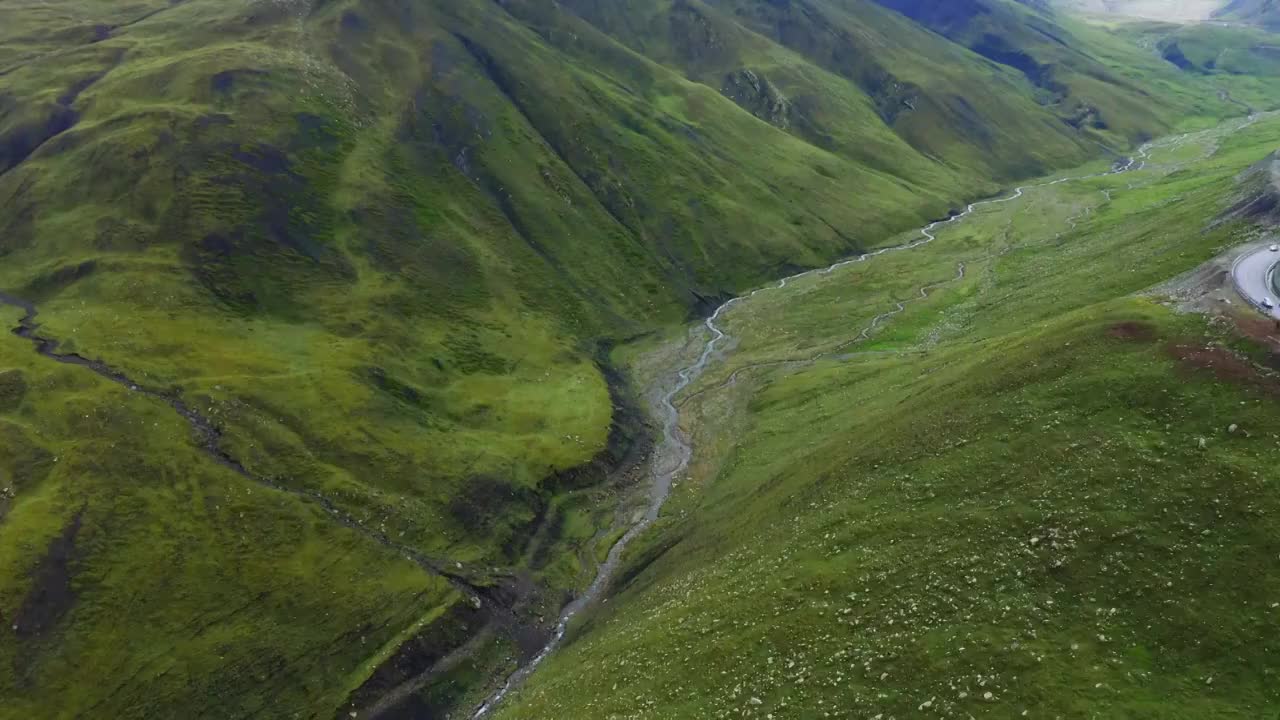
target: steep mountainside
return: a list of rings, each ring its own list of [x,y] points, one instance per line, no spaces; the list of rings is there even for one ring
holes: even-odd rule
[[[1273,34],[1261,30],[1243,31],[1235,28],[1227,29],[1210,25],[1198,25],[1173,30],[1159,40],[1157,46],[1164,58],[1184,71],[1227,78],[1248,77],[1252,79],[1280,77],[1280,45]]]
[[[860,251],[1021,178],[1108,156],[1181,125],[1242,113],[1208,78],[1136,52],[1118,35],[1073,30],[1034,6],[984,0],[959,17],[922,12],[923,5],[845,0],[566,0],[155,1],[15,0],[0,10],[0,318],[18,330],[0,348],[0,633],[0,700],[17,717],[324,716],[379,704],[389,689],[417,677],[408,706],[424,713],[471,704],[505,670],[540,647],[557,606],[590,579],[598,556],[617,535],[614,495],[632,479],[649,436],[628,385],[608,366],[610,345],[702,314],[717,300],[789,271]]]
[[[1273,0],[1231,0],[1215,13],[1215,17],[1220,19],[1259,25],[1273,30],[1280,29],[1280,6]]]
[[[1126,134],[1140,133],[1168,100],[1149,91],[1147,82],[1126,77],[1105,67],[1097,58],[1087,53],[1090,46],[1056,21],[1052,13],[998,0],[966,0],[962,2],[940,4],[921,0],[877,0],[883,5],[897,10],[987,58],[1019,70],[1042,93],[1043,102],[1072,127],[1113,128]]]
[[[714,361],[675,402],[694,454],[656,525],[630,549],[605,604],[571,628],[567,642],[497,711],[495,718],[782,718],[1269,717],[1279,705],[1280,576],[1270,570],[1280,549],[1275,467],[1280,461],[1280,332],[1231,291],[1228,275],[1237,251],[1275,233],[1270,212],[1232,210],[1265,199],[1251,166],[1266,168],[1280,138],[1280,119],[1274,113],[1155,143],[1123,174],[1097,164],[1045,178],[955,221],[899,236],[903,249],[767,286],[715,316]],[[639,378],[691,360],[713,335],[692,332],[641,343],[627,353]]]

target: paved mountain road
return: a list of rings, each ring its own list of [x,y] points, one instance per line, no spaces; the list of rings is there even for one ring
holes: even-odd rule
[[[1268,242],[1240,256],[1232,266],[1232,280],[1238,293],[1254,307],[1273,319],[1280,321],[1280,309],[1264,307],[1263,298],[1270,298],[1273,304],[1279,299],[1271,280],[1273,273],[1277,273],[1277,265],[1280,261],[1280,252],[1274,252],[1269,249],[1272,243]]]

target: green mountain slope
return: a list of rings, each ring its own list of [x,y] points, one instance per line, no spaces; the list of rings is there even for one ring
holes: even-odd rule
[[[1248,76],[1253,77],[1273,77],[1280,74],[1280,54],[1274,35],[1261,31],[1251,33],[1233,29],[1225,29],[1206,25],[1180,29],[1165,36],[1158,45],[1163,57],[1185,71],[1204,74],[1216,74],[1220,77]]]
[[[7,323],[49,341],[38,356],[28,338],[6,335],[0,346],[0,607],[11,642],[0,643],[0,698],[20,716],[324,716],[377,703],[387,689],[420,675],[424,688],[410,700],[422,713],[465,705],[541,642],[562,599],[587,583],[615,523],[615,497],[648,440],[632,389],[607,367],[610,344],[683,322],[722,298],[785,272],[886,243],[894,234],[1020,178],[1083,162],[1177,127],[1242,112],[1206,77],[1154,59],[1123,76],[1127,37],[1093,30],[1071,36],[1078,47],[1037,56],[1031,27],[1059,31],[1046,16],[1004,4],[992,35],[1054,70],[1067,89],[1054,96],[1018,63],[991,60],[964,33],[944,36],[898,12],[861,0],[591,3],[456,0],[119,3],[59,0],[8,4],[0,28],[0,283]],[[434,666],[462,646],[466,661]]]
[[[1257,198],[1238,178],[1280,140],[1280,123],[1273,114],[1255,124],[1168,140],[1156,146],[1140,171],[1030,189],[1017,200],[982,207],[964,222],[939,228],[936,242],[788,282],[737,304],[718,320],[732,347],[678,402],[697,454],[656,527],[629,553],[607,604],[576,626],[566,642],[496,717],[987,717],[1080,716],[1181,718],[1267,716],[1277,707],[1275,639],[1280,618],[1274,562],[1280,345],[1271,322],[1226,301],[1230,255],[1183,276],[1224,249],[1258,237],[1258,228],[1222,213]],[[701,346],[706,334],[634,347],[627,354],[641,378]]]
[[[1240,22],[1259,25],[1271,30],[1280,29],[1280,9],[1273,0],[1231,0],[1215,13],[1215,17],[1224,20]]]
[[[990,177],[1009,177],[1092,153],[1087,139],[1069,127],[1053,122],[1038,108],[1033,90],[1017,74],[992,65],[869,3],[722,3],[708,5],[643,3],[627,6],[627,17],[599,3],[570,3],[574,10],[595,25],[726,94],[752,112],[820,146],[855,154],[874,166],[894,173],[910,173],[915,164],[937,156],[964,171]],[[868,128],[887,124],[899,138],[867,147]],[[756,108],[770,89],[785,100],[777,118]],[[1037,153],[1020,152],[1010,144],[1028,136],[1038,139]],[[763,90],[756,90],[750,76],[758,77]]]
[[[1133,49],[1102,42],[1089,29],[1043,8],[1031,8],[1004,0],[972,0],[941,4],[918,0],[878,0],[882,5],[892,8],[993,61],[1019,71],[1040,91],[1042,102],[1070,126],[1115,130],[1129,137],[1141,134],[1178,101],[1195,102],[1165,88],[1158,89],[1151,83],[1162,75],[1156,62]],[[1113,53],[1124,53],[1122,57],[1100,55],[1103,48]]]

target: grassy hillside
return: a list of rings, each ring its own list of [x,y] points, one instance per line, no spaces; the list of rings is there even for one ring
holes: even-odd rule
[[[1111,69],[1097,56],[1099,48],[1117,49],[1107,42],[1088,43],[1073,30],[1071,22],[1043,9],[1031,8],[1004,0],[969,0],[965,2],[940,4],[919,0],[878,0],[883,5],[898,11],[989,59],[1019,71],[1038,89],[1041,101],[1070,126],[1097,131],[1113,131],[1130,138],[1142,134],[1171,102],[1196,102],[1190,98],[1179,98],[1173,93],[1151,92],[1150,81],[1159,77],[1163,69],[1138,59],[1135,52]],[[1140,80],[1133,72],[1143,70]]]
[[[756,115],[819,146],[855,156],[895,174],[913,173],[917,160],[940,156],[966,176],[1017,177],[1094,153],[1091,141],[1102,138],[1055,121],[1040,107],[1035,88],[1015,71],[992,64],[871,3],[843,2],[822,4],[738,2],[629,4],[624,14],[605,3],[569,3],[570,7],[594,25],[727,95]],[[868,127],[887,125],[899,137],[868,145]],[[1031,136],[1037,139],[1033,152],[1019,144]],[[1127,138],[1108,137],[1113,144],[1126,145]],[[1161,122],[1147,117],[1153,127]]]
[[[609,344],[683,322],[719,299],[787,271],[887,242],[896,233],[1019,178],[1082,162],[1168,130],[1242,112],[1206,76],[1154,61],[1122,77],[1127,35],[1079,32],[1059,104],[1018,65],[995,61],[892,10],[860,0],[593,3],[479,2],[474,0],[115,3],[60,0],[9,4],[0,27],[0,291],[39,308],[37,335],[56,341],[59,363],[16,335],[0,341],[0,546],[0,627],[9,627],[0,697],[27,716],[324,716],[374,705],[388,689],[417,677],[424,689],[410,703],[422,714],[466,704],[540,642],[561,600],[588,580],[615,519],[615,498],[647,438],[630,389],[607,366]],[[1010,8],[993,32],[1019,48],[1037,14]],[[1072,122],[1084,103],[1106,122]],[[16,326],[24,313],[7,304],[5,321]]]
[[[1275,52],[1274,37],[1268,33],[1213,23],[1176,24],[1092,16],[1083,19],[1064,13],[997,0],[940,5],[912,0],[881,0],[882,4],[899,10],[989,58],[1023,72],[1041,91],[1045,103],[1066,122],[1078,126],[1118,131],[1132,137],[1171,107],[1178,107],[1184,117],[1198,115],[1209,98],[1257,108],[1270,108],[1280,84],[1280,55]],[[1112,10],[1123,15],[1124,7]]]
[[[939,231],[936,243],[789,283],[739,304],[723,318],[733,348],[683,397],[683,416],[698,453],[655,530],[632,550],[609,602],[576,628],[569,643],[515,696],[500,717],[1001,717],[1090,715],[1182,718],[1264,716],[1276,707],[1277,586],[1266,570],[1276,557],[1274,472],[1280,447],[1276,340],[1269,324],[1210,295],[1211,316],[1186,312],[1186,300],[1223,277],[1211,271],[1141,296],[1256,232],[1244,222],[1213,222],[1242,192],[1235,177],[1280,142],[1280,121],[1272,117],[1157,145],[1144,171],[1040,188]],[[639,378],[669,364],[686,339],[627,349]],[[906,310],[875,323],[899,301]]]
[[[1231,0],[1215,13],[1216,17],[1224,21],[1232,21],[1258,25],[1271,30],[1280,29],[1280,9],[1273,0]]]
[[[1249,83],[1265,82],[1280,76],[1280,48],[1274,35],[1260,30],[1251,32],[1235,28],[1225,28],[1207,24],[1177,29],[1163,36],[1157,46],[1163,57],[1185,71],[1218,78],[1227,87],[1229,82],[1236,85],[1235,92],[1249,96]],[[1255,91],[1254,96],[1266,97],[1269,87],[1260,93]]]

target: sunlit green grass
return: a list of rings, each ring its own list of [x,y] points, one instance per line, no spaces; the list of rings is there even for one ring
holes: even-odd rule
[[[1073,70],[1071,97],[1102,107],[1112,126],[1077,131],[1022,77],[871,3],[822,3],[819,20],[782,4],[546,3],[416,2],[119,4],[66,0],[7,7],[0,40],[0,288],[37,302],[44,333],[150,387],[173,392],[224,428],[223,446],[255,476],[326,498],[373,533],[480,573],[511,572],[545,589],[532,612],[548,621],[564,594],[582,586],[614,538],[616,486],[562,487],[557,478],[600,455],[614,430],[629,441],[646,432],[612,408],[598,344],[675,328],[716,300],[800,268],[896,241],[898,234],[1026,175],[1073,165],[1178,125],[1203,126],[1241,109],[1215,96],[1216,81],[1136,58],[1126,35],[1079,34],[1106,68],[1136,67],[1127,88]],[[2,644],[16,670],[0,697],[21,716],[329,715],[412,635],[455,644],[458,637],[430,624],[467,605],[458,593],[303,502],[227,472],[193,447],[187,425],[165,405],[35,355],[28,341],[0,335],[0,478],[10,489],[0,530],[0,615],[18,615],[49,546],[85,508],[71,575],[75,602],[30,645]],[[949,239],[925,266],[897,257],[843,272],[791,309],[760,303],[731,318],[741,360],[783,358],[844,343],[829,327],[856,328],[925,281],[945,280],[985,244],[977,234]],[[937,341],[927,312],[975,313],[980,284],[1004,269],[983,266],[897,319],[865,349],[919,349]],[[473,700],[513,660],[505,638],[422,693],[446,704]],[[727,75],[746,69],[762,74],[794,104],[785,127],[756,117],[721,92]],[[1266,79],[1231,78],[1260,98]]]
[[[699,454],[655,529],[634,546],[613,595],[507,706],[500,717],[823,717],[1087,715],[1176,717],[1263,716],[1280,702],[1272,678],[1278,667],[1268,640],[1280,625],[1275,584],[1266,571],[1277,552],[1272,472],[1280,456],[1275,375],[1231,351],[1248,346],[1227,327],[1134,294],[1188,270],[1250,234],[1247,226],[1209,224],[1238,191],[1234,176],[1276,146],[1280,123],[1269,117],[1248,128],[1198,135],[1172,150],[1155,152],[1149,171],[1034,190],[1022,201],[985,209],[910,254],[888,255],[746,301],[728,313],[725,325],[741,342],[699,386],[714,387],[730,368],[847,339],[888,303],[946,275],[964,257],[970,274],[888,322],[867,346],[900,352],[753,371],[731,386],[691,399],[683,415]]]

